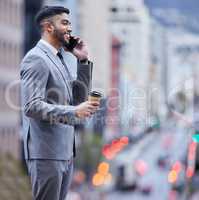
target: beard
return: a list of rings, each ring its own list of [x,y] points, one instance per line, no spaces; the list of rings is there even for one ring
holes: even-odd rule
[[[70,41],[65,40],[64,35],[66,34],[57,29],[54,29],[54,34],[53,34],[56,39],[57,37],[57,39],[62,45],[63,46],[67,46],[69,42]]]

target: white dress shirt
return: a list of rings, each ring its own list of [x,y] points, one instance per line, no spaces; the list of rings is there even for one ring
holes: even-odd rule
[[[55,55],[57,55],[58,51],[56,48],[49,43],[43,39],[40,39],[40,43],[41,42],[49,48],[51,52]]]

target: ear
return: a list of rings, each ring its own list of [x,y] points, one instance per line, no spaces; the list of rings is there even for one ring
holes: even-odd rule
[[[52,32],[54,31],[54,26],[51,24],[53,23],[47,22],[46,27],[47,32],[51,33]]]
[[[46,21],[42,23],[43,29],[43,30],[48,32],[49,33],[53,32],[54,31],[54,27],[50,22]]]

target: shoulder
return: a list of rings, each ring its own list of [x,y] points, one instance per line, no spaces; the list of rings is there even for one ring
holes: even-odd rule
[[[28,51],[25,55],[21,62],[21,64],[22,68],[24,64],[32,64],[40,62],[41,63],[45,64],[45,56],[46,56],[44,52],[39,48],[36,45],[35,47]]]
[[[22,60],[21,64],[29,62],[34,62],[36,60],[43,60],[44,62],[45,54],[41,49],[36,46],[27,52]]]
[[[46,72],[44,73],[49,72],[49,68],[45,61],[45,57],[43,55],[43,51],[39,52],[38,48],[34,47],[36,48],[31,49],[24,57],[21,63],[20,68],[21,73],[25,71],[35,71]]]

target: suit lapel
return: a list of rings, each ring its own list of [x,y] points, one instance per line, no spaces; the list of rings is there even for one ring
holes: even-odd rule
[[[60,59],[49,50],[48,47],[41,42],[38,42],[37,45],[37,47],[41,49],[43,51],[44,51],[47,56],[57,69],[58,70],[66,85],[68,92],[71,103],[72,101],[72,92],[70,86],[69,80],[66,76],[65,68],[64,68],[63,64],[62,64]]]

